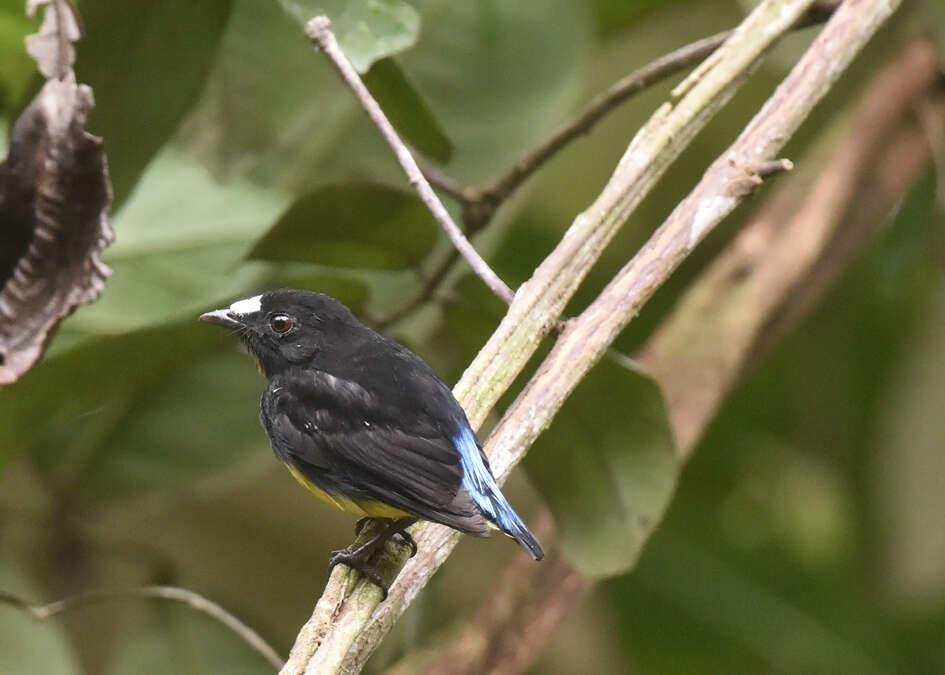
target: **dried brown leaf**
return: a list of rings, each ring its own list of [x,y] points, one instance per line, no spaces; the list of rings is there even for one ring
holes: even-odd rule
[[[26,50],[34,58],[41,73],[47,78],[64,78],[72,69],[76,56],[73,44],[82,36],[77,13],[71,3],[66,0],[28,0],[26,11],[29,16],[33,16],[39,6],[46,6],[42,25],[37,33],[26,37]]]
[[[12,132],[8,157],[0,166],[0,348],[0,385],[14,382],[36,362],[59,322],[79,305],[96,300],[110,271],[101,261],[100,253],[115,238],[108,217],[111,200],[111,189],[101,140],[87,133],[83,127],[94,102],[90,87],[77,84],[71,71],[62,79],[50,79],[16,122]]]

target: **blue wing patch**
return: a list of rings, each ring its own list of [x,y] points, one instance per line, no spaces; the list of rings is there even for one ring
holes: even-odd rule
[[[501,492],[493,476],[486,465],[475,437],[465,420],[460,420],[458,424],[459,430],[452,439],[454,445],[460,454],[463,471],[463,486],[486,517],[505,533],[511,536],[527,549],[534,559],[541,560],[544,555],[541,546],[516,513]]]

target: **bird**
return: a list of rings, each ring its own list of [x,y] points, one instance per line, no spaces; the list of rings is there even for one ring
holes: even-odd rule
[[[365,543],[332,552],[328,568],[343,563],[358,570],[387,592],[387,588],[369,562],[371,556],[396,534],[416,553],[416,544],[405,529],[419,519],[441,524],[468,535],[486,536],[497,530],[514,538],[536,562],[545,556],[540,544],[503,495],[489,467],[489,463],[460,403],[427,363],[411,350],[362,323],[346,306],[328,295],[304,290],[280,289],[233,302],[229,307],[204,313],[199,319],[232,329],[255,360],[267,381],[260,403],[260,420],[274,452],[297,481],[326,503],[360,517],[357,533],[370,519],[381,525]]]

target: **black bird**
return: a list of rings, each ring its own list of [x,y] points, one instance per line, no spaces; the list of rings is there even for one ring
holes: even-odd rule
[[[333,552],[330,564],[346,563],[363,572],[383,588],[367,560],[392,535],[399,534],[415,549],[415,545],[404,529],[419,518],[445,525],[464,533],[485,537],[495,528],[514,538],[537,561],[544,557],[541,546],[503,496],[465,414],[451,392],[423,360],[407,348],[362,324],[344,305],[326,295],[300,290],[277,290],[233,303],[230,307],[204,314],[199,318],[234,329],[269,379],[261,401],[261,420],[275,453],[299,482],[323,500],[347,512],[388,522],[378,534],[360,547]]]

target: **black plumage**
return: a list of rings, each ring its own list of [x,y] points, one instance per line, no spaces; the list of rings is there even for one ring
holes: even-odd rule
[[[226,309],[206,314],[201,318],[235,328],[250,352],[257,358],[269,381],[261,401],[261,419],[276,454],[303,484],[343,509],[373,517],[420,518],[446,525],[464,533],[482,536],[497,528],[515,538],[537,560],[544,556],[540,546],[499,491],[463,411],[448,388],[421,358],[405,347],[365,326],[342,304],[323,294],[283,289],[235,303]]]

